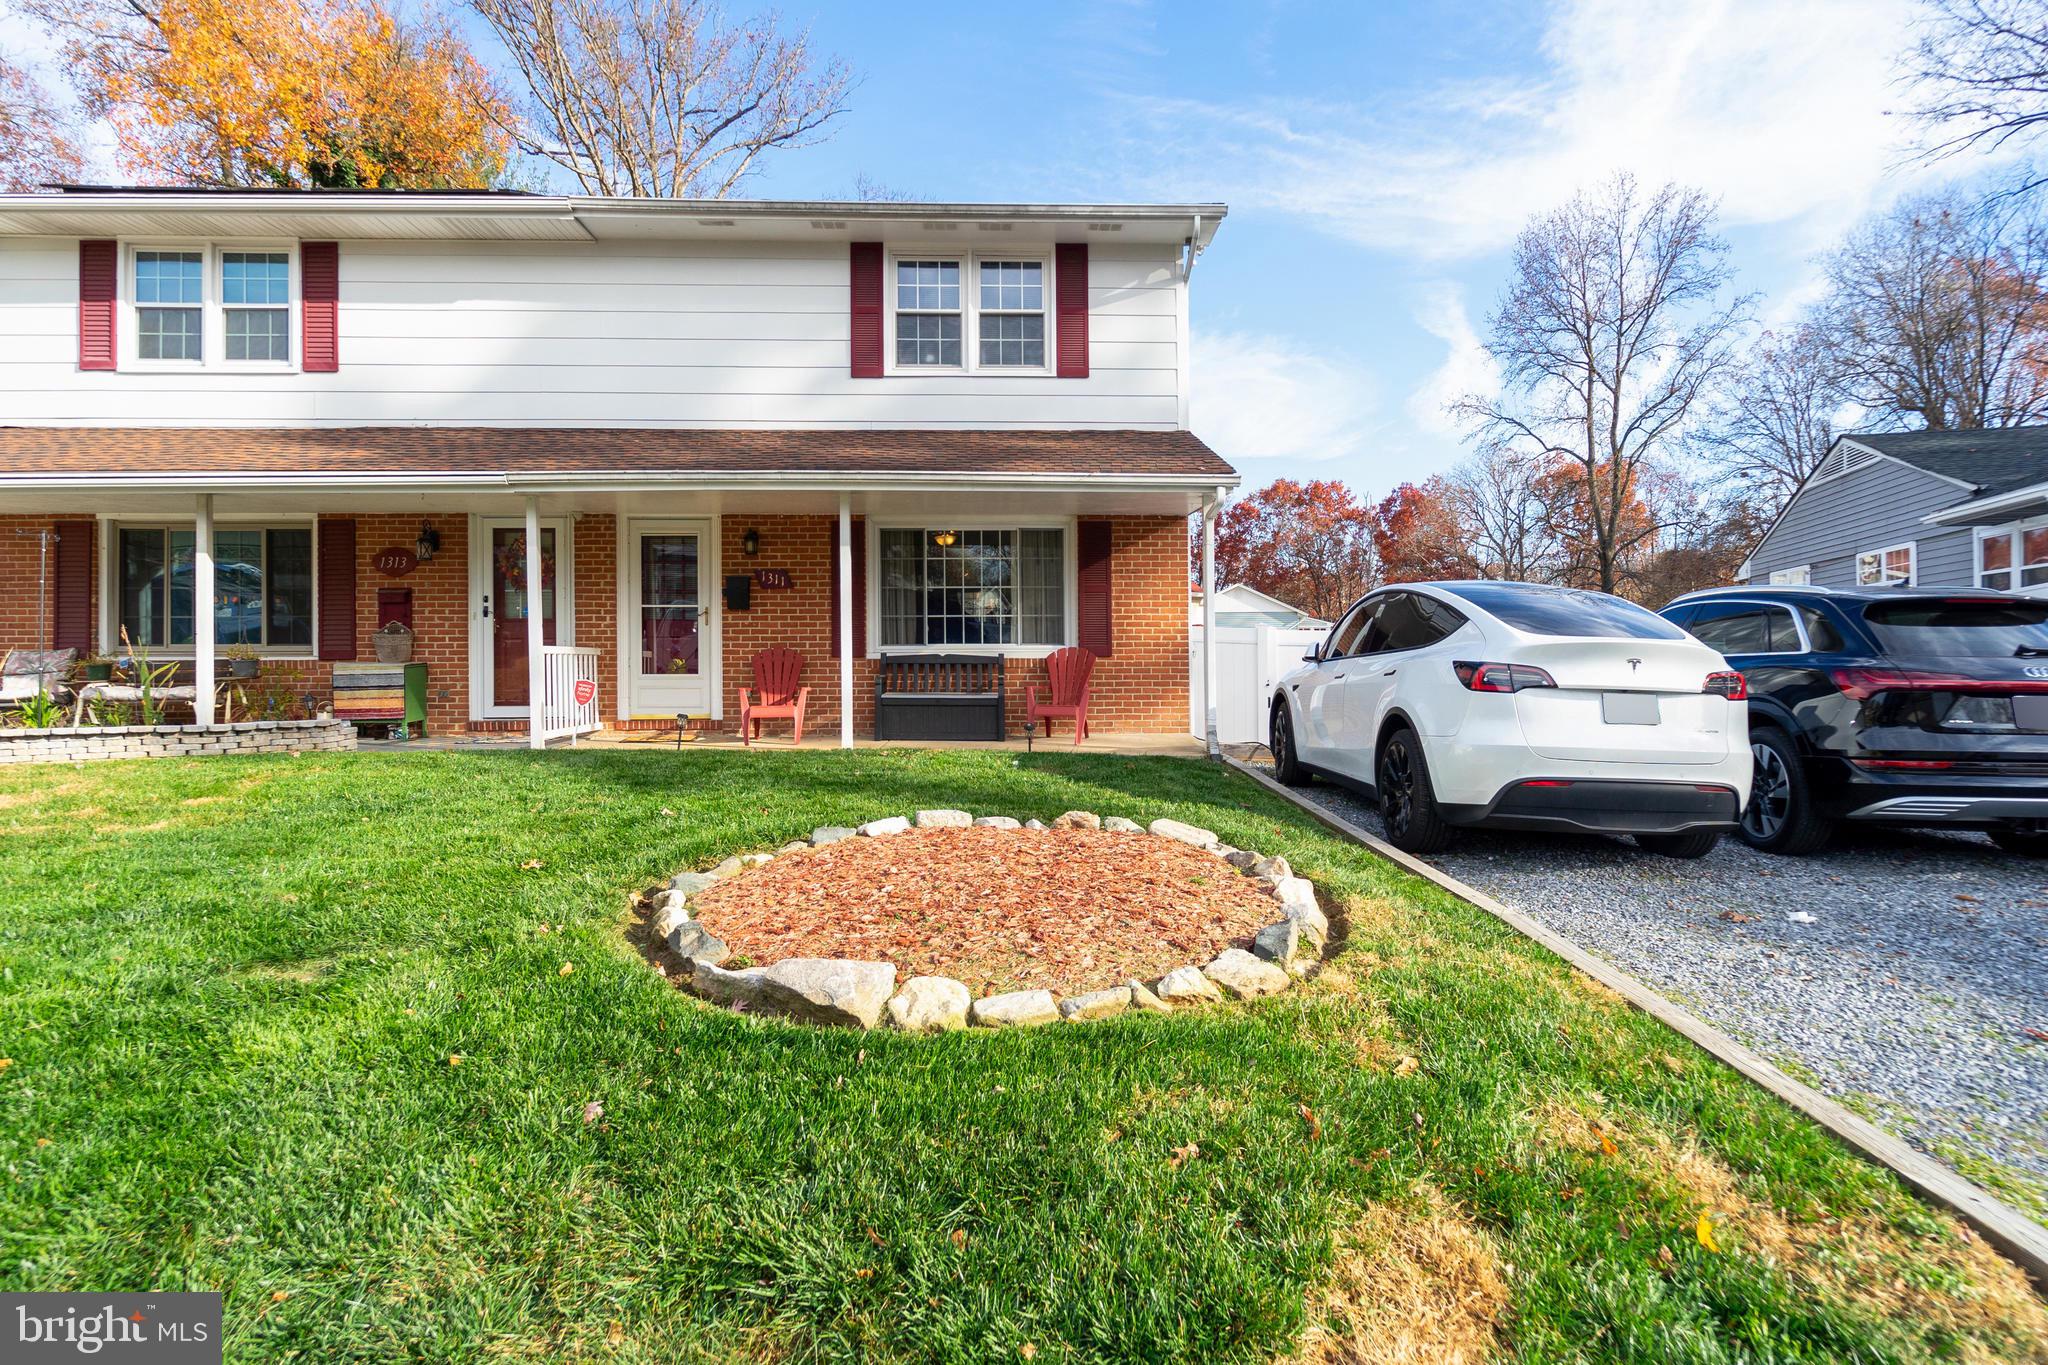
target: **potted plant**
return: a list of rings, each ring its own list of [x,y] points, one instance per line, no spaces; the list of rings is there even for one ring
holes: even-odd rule
[[[237,644],[222,651],[222,657],[229,663],[229,676],[238,680],[254,679],[258,675],[260,660],[256,649],[245,644]]]
[[[84,658],[81,665],[83,680],[89,682],[103,682],[111,680],[115,660],[106,655],[94,652]]]

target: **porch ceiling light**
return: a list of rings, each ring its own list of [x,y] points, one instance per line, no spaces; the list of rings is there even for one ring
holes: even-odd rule
[[[744,533],[742,537],[742,548],[745,555],[750,557],[758,554],[760,543],[760,536],[757,529],[750,527]]]
[[[943,548],[950,547],[956,542],[956,533],[951,530],[943,530],[934,533],[933,538],[935,544]]]
[[[423,521],[419,534],[415,542],[416,561],[423,564],[431,562],[440,546],[440,537],[437,530],[429,523]]]

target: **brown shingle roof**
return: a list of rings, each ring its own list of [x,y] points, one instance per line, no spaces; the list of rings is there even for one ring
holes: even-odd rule
[[[682,473],[1011,474],[1100,474],[1231,477],[1233,469],[1195,436],[1185,431],[802,430],[384,427],[325,429],[241,428],[94,428],[0,427],[0,475],[386,474]]]

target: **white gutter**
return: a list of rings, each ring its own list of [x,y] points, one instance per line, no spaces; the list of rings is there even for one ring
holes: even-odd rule
[[[1958,524],[1978,521],[1985,512],[1995,513],[2023,507],[2030,503],[2048,501],[2048,481],[2043,481],[1997,496],[1969,501],[1929,514],[1921,519],[1923,524]]]
[[[388,471],[329,473],[247,472],[225,470],[170,474],[110,474],[0,475],[0,489],[63,489],[218,491],[285,488],[544,489],[551,491],[664,491],[680,489],[771,489],[787,491],[904,490],[935,492],[957,487],[983,491],[1035,491],[1072,489],[1087,492],[1177,490],[1204,491],[1241,482],[1238,475],[1029,474],[836,472],[829,474],[798,472],[617,471],[432,473],[422,474]]]

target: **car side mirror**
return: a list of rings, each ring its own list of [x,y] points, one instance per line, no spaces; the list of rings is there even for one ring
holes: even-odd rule
[[[1303,655],[1303,662],[1319,663],[1321,659],[1321,646],[1315,646]]]

